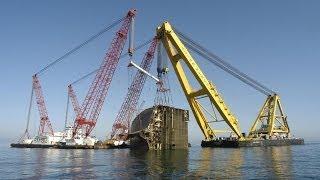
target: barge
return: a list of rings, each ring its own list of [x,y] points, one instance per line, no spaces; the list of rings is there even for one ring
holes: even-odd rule
[[[284,139],[250,139],[246,140],[228,139],[220,139],[208,141],[202,141],[201,144],[202,147],[213,147],[230,148],[249,147],[256,147],[275,146],[280,146],[299,145],[303,145],[304,143],[304,139],[300,138],[288,138]]]
[[[10,144],[11,148],[48,148],[67,149],[93,149],[95,145],[98,141],[95,137],[89,137],[91,136],[86,137],[82,132],[81,129],[80,129],[73,138],[72,134],[73,132],[73,128],[74,127],[70,126],[66,128],[64,132],[54,132],[53,135],[49,134],[42,134],[38,135],[33,138],[27,138],[20,141],[19,142]]]
[[[53,148],[54,146],[55,145],[43,144],[34,144],[18,143],[11,143],[10,146],[14,148]]]

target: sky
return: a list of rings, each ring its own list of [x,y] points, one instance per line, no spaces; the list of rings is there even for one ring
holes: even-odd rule
[[[168,20],[173,26],[242,71],[279,93],[293,135],[311,140],[317,140],[319,135],[318,128],[320,124],[320,103],[319,66],[320,50],[319,46],[320,38],[320,2],[315,0],[304,1],[300,0],[266,1],[245,0],[241,1],[168,1],[101,1],[68,0],[46,1],[34,0],[30,1],[4,0],[0,2],[0,93],[0,139],[16,141],[25,129],[31,89],[31,76],[51,62],[106,26],[124,16],[129,9],[137,8],[135,44],[139,44],[148,40],[154,36],[156,27]],[[61,131],[64,126],[68,84],[99,67],[117,27],[52,68],[39,77],[41,82],[50,119],[55,131]],[[212,80],[235,115],[239,119],[242,131],[247,133],[266,97],[253,89],[245,85],[206,61],[200,58],[196,60],[210,81]],[[128,57],[120,60],[104,106],[93,134],[102,139],[109,133],[113,122],[124,98],[130,80],[135,71],[127,68]],[[190,109],[171,67],[169,75],[174,106],[185,109]],[[155,90],[154,82],[148,78],[140,102],[145,101],[145,108],[152,106]],[[189,135],[191,143],[199,144],[203,136],[192,115],[189,124]],[[73,85],[81,103],[89,88],[92,77]],[[39,122],[39,115],[34,101],[32,108],[30,131],[35,135]],[[141,61],[145,49],[135,54],[136,62]],[[74,116],[71,111],[67,123],[72,124]],[[155,65],[151,71],[155,74]]]

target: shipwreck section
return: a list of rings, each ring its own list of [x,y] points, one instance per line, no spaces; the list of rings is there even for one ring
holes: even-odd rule
[[[185,110],[167,106],[154,106],[154,107],[146,109],[139,114],[133,121],[131,127],[131,132],[129,135],[131,148],[135,149],[140,148],[145,148],[153,150],[176,149],[188,149],[188,128],[189,114],[188,110]]]

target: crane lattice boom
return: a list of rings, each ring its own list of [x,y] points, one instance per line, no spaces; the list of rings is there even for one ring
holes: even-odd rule
[[[77,116],[75,121],[73,134],[75,135],[78,129],[82,129],[85,130],[85,135],[88,136],[93,129],[95,125],[103,104],[113,76],[118,63],[120,55],[123,49],[125,42],[127,38],[129,28],[133,18],[135,17],[136,10],[130,10],[123,21],[120,30],[116,32],[116,37],[112,41],[111,46],[108,50],[103,62],[97,72],[93,82],[92,83],[83,103],[82,103],[80,112]]]
[[[148,75],[143,72],[138,70],[137,71],[133,80],[130,86],[124,101],[118,113],[113,125],[111,136],[112,139],[117,138],[119,138],[115,136],[122,134],[120,135],[125,135],[128,133],[132,117],[137,107],[138,101],[140,97],[143,88],[146,81],[147,76]],[[140,67],[147,72],[149,71],[152,64],[154,58],[154,54],[158,43],[158,39],[154,38],[148,50],[145,54],[143,59],[141,62]]]
[[[76,95],[72,87],[72,85],[69,85],[68,88],[68,94],[71,100],[74,110],[74,111],[76,114],[77,116],[80,112],[80,106],[77,99]]]
[[[33,77],[33,89],[35,93],[37,105],[40,116],[40,118],[39,135],[43,135],[46,133],[53,135],[53,130],[49,119],[48,114],[45,103],[43,95],[42,90],[39,79],[38,80],[36,73]],[[46,130],[47,127],[47,132]]]

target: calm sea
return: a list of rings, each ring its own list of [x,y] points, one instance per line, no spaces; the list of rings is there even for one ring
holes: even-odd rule
[[[320,179],[320,142],[307,142],[306,145],[298,146],[268,147],[229,149],[192,147],[188,150],[184,151],[180,150],[166,151],[134,151],[126,149],[102,150],[70,150],[48,149],[21,149],[9,148],[7,144],[1,145],[0,154],[0,179],[19,179],[23,178],[34,179],[78,179],[82,178],[97,179],[152,179],[167,178],[171,179],[182,178],[188,178],[192,179],[205,178],[225,179],[229,178],[236,179]]]

